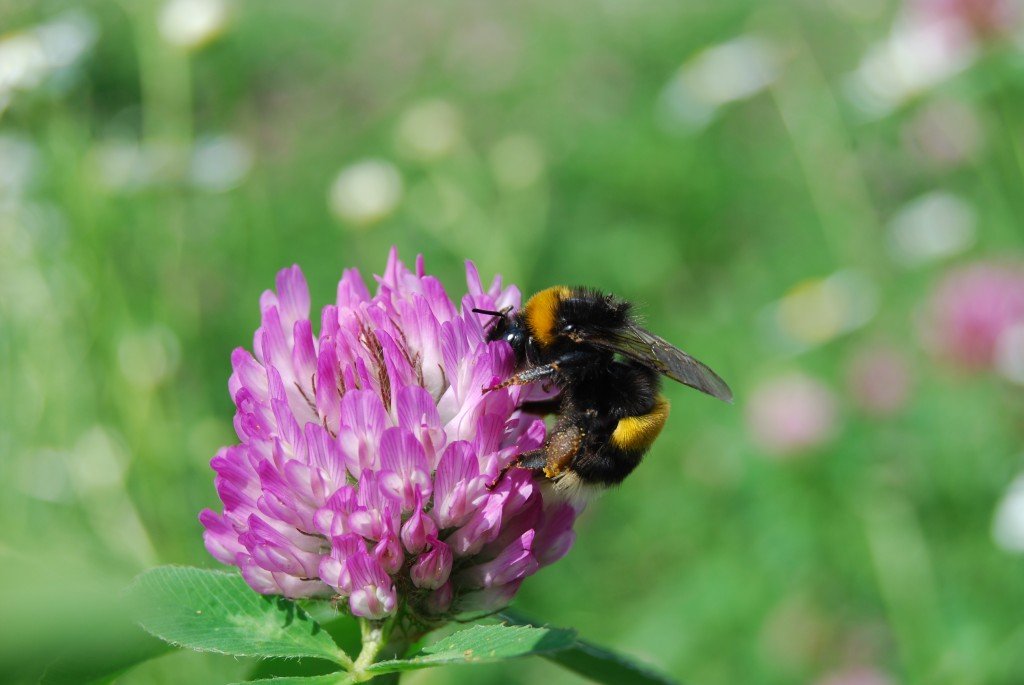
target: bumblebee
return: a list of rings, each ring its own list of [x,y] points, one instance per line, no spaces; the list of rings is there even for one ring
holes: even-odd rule
[[[553,384],[561,391],[553,401],[525,403],[523,410],[535,414],[555,413],[558,417],[542,448],[520,454],[510,466],[529,469],[553,481],[555,489],[575,498],[586,490],[617,485],[636,468],[663,428],[669,414],[669,403],[660,393],[662,375],[730,403],[733,395],[727,384],[708,367],[637,324],[631,303],[590,288],[555,286],[534,294],[518,312],[474,309],[497,318],[487,339],[508,341],[516,357],[516,372],[502,383],[487,390],[539,382]]]

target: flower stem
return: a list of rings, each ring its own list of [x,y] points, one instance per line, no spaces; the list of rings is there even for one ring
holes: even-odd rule
[[[362,636],[362,645],[361,650],[350,671],[353,682],[363,682],[374,678],[374,674],[366,672],[366,669],[374,663],[377,657],[387,644],[393,622],[393,619],[384,621],[372,621],[360,618],[360,625]]]

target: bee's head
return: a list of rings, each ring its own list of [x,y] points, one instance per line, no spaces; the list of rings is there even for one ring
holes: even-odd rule
[[[493,325],[488,332],[487,337],[488,341],[504,340],[509,343],[516,357],[517,365],[521,364],[525,357],[526,346],[529,338],[529,332],[521,314],[510,315],[511,306],[501,311],[486,310],[474,308],[473,312],[490,315],[495,317]]]
[[[539,292],[530,299],[524,308],[524,317],[532,335],[542,347],[548,347],[566,341],[577,344],[585,344],[587,340],[609,331],[617,330],[628,322],[630,304],[592,289],[557,286]]]

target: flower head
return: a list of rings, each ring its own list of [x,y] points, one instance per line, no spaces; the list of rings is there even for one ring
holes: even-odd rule
[[[524,578],[562,557],[572,544],[576,510],[569,503],[545,500],[529,472],[512,469],[492,488],[488,487],[517,454],[543,444],[544,423],[518,410],[528,388],[516,387],[484,392],[511,374],[514,359],[506,342],[487,343],[484,326],[489,317],[471,312],[474,307],[493,310],[519,304],[519,291],[496,280],[485,290],[472,263],[467,264],[468,293],[456,308],[437,279],[425,274],[421,258],[410,271],[393,250],[372,297],[356,270],[344,271],[335,303],[322,309],[318,335],[313,333],[307,284],[297,266],[279,272],[276,292],[266,291],[259,302],[263,318],[250,351],[235,349],[229,389],[236,405],[235,426],[240,443],[222,449],[211,461],[224,512],[202,511],[207,550],[221,562],[238,566],[247,582],[260,593],[292,597],[341,596],[355,615],[376,620],[403,611],[427,624],[467,610],[494,610],[510,602]]]
[[[780,457],[794,456],[817,448],[832,438],[837,430],[837,403],[834,393],[819,380],[798,371],[763,382],[751,392],[746,414],[748,428],[756,444],[770,454]]]
[[[951,271],[938,285],[931,297],[923,332],[926,344],[938,355],[967,370],[979,371],[993,366],[1002,337],[1018,325],[1024,323],[1024,269],[1016,265],[981,262]]]
[[[1016,0],[911,0],[910,5],[911,12],[925,21],[943,22],[957,25],[977,40],[984,40],[1010,34],[1014,28],[1019,15],[1019,9]]]

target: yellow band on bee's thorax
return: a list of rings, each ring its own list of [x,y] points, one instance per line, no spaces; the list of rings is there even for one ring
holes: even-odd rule
[[[570,296],[571,292],[569,288],[562,286],[554,286],[538,292],[529,299],[524,308],[525,319],[535,340],[543,347],[552,344],[555,338],[554,330],[559,303]]]

